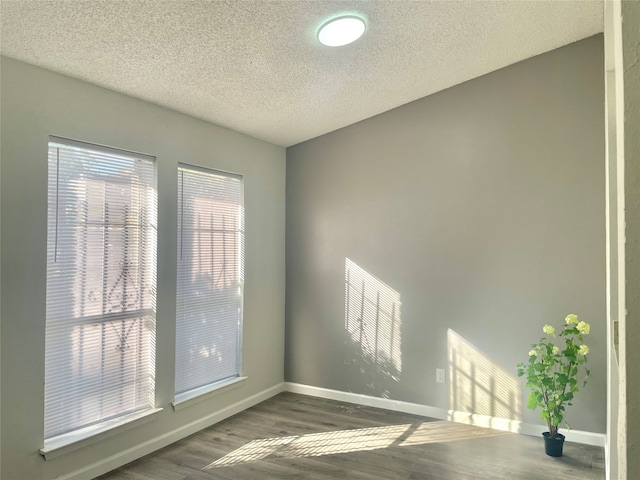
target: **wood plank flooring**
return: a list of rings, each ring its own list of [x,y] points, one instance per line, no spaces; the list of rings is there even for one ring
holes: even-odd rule
[[[542,439],[436,420],[423,417],[289,393],[282,393],[250,409],[178,442],[100,477],[100,480],[211,480],[263,479],[450,480],[480,479],[503,480],[600,480],[604,479],[604,453],[602,448],[565,442],[563,458],[554,458],[544,455]]]

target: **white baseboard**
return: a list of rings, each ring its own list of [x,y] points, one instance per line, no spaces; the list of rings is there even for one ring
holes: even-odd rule
[[[280,383],[229,406],[165,434],[142,443],[85,467],[58,478],[60,480],[90,480],[177,441],[243,411],[284,391],[284,383]]]
[[[531,424],[520,421],[450,410],[419,404],[329,389],[289,382],[285,382],[285,391],[301,394],[390,410],[460,423],[533,436],[539,436],[548,429],[542,425]],[[605,434],[574,430],[569,431],[563,429],[559,431],[565,435],[569,435],[570,441],[578,443],[602,447],[605,447]]]
[[[539,437],[548,429],[545,425],[532,424],[521,421],[464,412],[449,410],[447,420],[472,425],[531,436]],[[572,442],[601,447],[605,447],[606,434],[575,430],[559,429],[559,432],[568,437]]]
[[[349,392],[345,392],[318,387],[288,382],[285,382],[285,390],[289,392],[329,399],[390,410],[434,418],[441,419],[447,419],[447,410],[414,403],[405,402],[388,399]]]

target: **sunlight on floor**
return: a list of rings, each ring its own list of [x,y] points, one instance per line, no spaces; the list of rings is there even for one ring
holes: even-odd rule
[[[436,422],[427,422],[420,424],[411,434],[408,438],[400,443],[400,446],[407,446],[420,445],[432,443],[442,443],[474,439],[474,438],[505,435],[505,432],[490,429],[471,426],[452,422],[440,421]]]
[[[396,446],[410,446],[457,441],[489,436],[506,435],[502,432],[444,421],[427,422],[338,431],[256,440],[250,442],[205,467],[204,469],[218,468],[259,461],[268,458],[285,458],[308,457],[376,450]]]

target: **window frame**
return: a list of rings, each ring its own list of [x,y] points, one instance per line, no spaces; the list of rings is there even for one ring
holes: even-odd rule
[[[136,370],[142,365],[148,382],[141,392],[147,392],[140,398],[136,392],[136,399],[147,397],[147,402],[135,401],[137,407],[122,410],[90,422],[78,422],[77,427],[60,433],[55,431],[49,437],[45,427],[43,445],[39,452],[48,460],[103,437],[149,420],[162,409],[156,407],[155,370],[157,299],[158,190],[157,183],[158,176],[156,158],[150,155],[50,135],[48,143],[48,157],[47,254],[47,306],[45,316],[46,333],[45,337],[46,351],[54,349],[53,353],[59,355],[59,341],[54,333],[60,321],[72,325],[69,329],[84,325],[101,325],[102,333],[101,347],[88,347],[85,360],[85,350],[75,354],[81,364],[86,360],[99,361],[104,371],[105,325],[110,322],[131,320],[132,326],[138,321],[139,336],[135,341],[140,342],[134,355]],[[104,245],[107,232],[120,226],[123,233],[133,226],[137,238],[130,241],[126,232],[121,247],[115,250],[122,255],[122,275],[129,276],[128,249],[134,249],[137,255],[135,266],[140,270],[136,273],[148,283],[140,282],[138,295],[139,308],[127,310],[127,288],[123,287],[121,305],[123,311],[106,313],[104,297],[100,313],[86,314],[78,313],[75,299],[71,310],[62,314],[55,311],[60,302],[54,290],[64,284],[75,293],[77,288],[75,283],[80,281],[83,288],[87,286],[94,286],[88,278],[93,274],[97,277],[102,276],[102,297],[106,296],[104,285],[107,281],[104,265],[101,274],[96,273],[95,265],[90,265],[85,261],[79,267],[77,259],[56,269],[52,268],[58,261],[58,238],[61,232],[68,234],[75,228],[87,236],[92,225],[97,226],[96,231],[103,232],[103,261],[106,265],[109,250]],[[92,196],[99,196],[93,188],[91,182],[102,187],[102,203],[109,206],[108,188],[129,189],[129,198],[123,197],[124,221],[122,225],[108,223],[107,219],[94,224],[89,219],[89,203],[93,202]],[[119,157],[120,161],[130,160],[133,167],[138,161],[147,163],[142,172],[136,167],[121,178],[96,168],[96,172],[81,171],[90,165],[87,159],[101,155],[114,157],[104,160],[104,165],[115,166]],[[69,174],[78,176],[61,185],[60,148],[68,150],[69,158],[73,158],[72,149],[80,149],[76,160],[79,166],[77,171],[67,166]],[[86,211],[83,221],[77,221],[80,216],[76,213],[71,215],[72,222],[62,226],[61,204],[67,208],[78,208],[84,202]],[[66,245],[68,252],[77,251],[77,256],[88,255],[89,249],[96,249],[98,244],[82,243],[76,238]],[[51,365],[45,360],[45,381],[60,382],[57,360]],[[135,196],[140,196],[138,206],[142,209],[134,219],[138,222],[129,223],[126,216]],[[45,385],[45,425],[47,421],[47,411],[52,415],[65,415],[66,406],[47,407],[47,389]],[[59,195],[66,194],[74,187],[73,181],[85,189],[75,200],[61,200]],[[108,390],[88,391],[80,387],[83,398],[93,393],[101,398]],[[126,384],[120,383],[115,391],[125,392]],[[90,349],[101,348],[100,359],[96,360],[96,353]],[[51,148],[58,148],[53,166]],[[82,374],[78,374],[79,386],[86,382]],[[78,369],[75,359],[68,368]],[[54,370],[52,378],[46,373],[49,368]],[[140,348],[146,360],[140,360]],[[120,370],[127,367],[128,363],[123,367],[121,355]],[[58,275],[66,280],[55,280]],[[144,179],[134,177],[144,174]],[[82,330],[79,335],[83,338],[85,334]],[[116,192],[116,201],[121,201]],[[104,379],[104,373],[100,373],[100,378]],[[51,297],[54,303],[50,306]],[[78,415],[84,418],[84,413]]]
[[[244,287],[245,247],[246,243],[244,213],[244,178],[241,174],[179,162],[177,170],[177,222],[176,235],[177,239],[176,272],[176,351],[173,407],[177,410],[209,398],[213,395],[235,388],[247,379],[243,374],[243,335],[244,313]],[[227,232],[238,236],[238,248],[235,254],[237,258],[237,288],[239,288],[238,312],[236,338],[235,373],[226,377],[215,379],[208,383],[185,390],[178,391],[178,351],[179,345],[178,334],[180,311],[179,284],[181,276],[180,265],[184,251],[185,223],[184,200],[185,202],[184,179],[184,173],[197,175],[201,174],[221,178],[225,181],[236,179],[239,183],[239,192],[238,201],[235,205],[238,210],[238,226],[235,230],[231,229]],[[215,200],[213,196],[206,199]]]

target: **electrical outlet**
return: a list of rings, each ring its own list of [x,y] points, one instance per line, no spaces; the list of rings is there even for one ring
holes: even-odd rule
[[[436,371],[436,382],[439,383],[445,383],[445,370],[443,369],[437,368]]]

